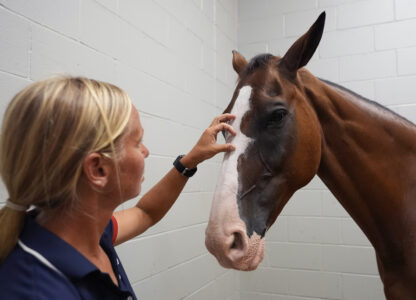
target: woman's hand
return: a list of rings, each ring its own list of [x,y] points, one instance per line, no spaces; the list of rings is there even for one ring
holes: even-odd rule
[[[236,134],[232,126],[226,123],[224,123],[235,119],[235,115],[230,114],[226,113],[216,117],[211,124],[203,133],[196,145],[193,148],[186,156],[181,159],[183,165],[188,168],[194,168],[200,163],[207,159],[208,159],[221,152],[227,152],[234,151],[235,147],[231,143],[221,144],[217,144],[217,134],[221,131],[227,131],[235,136]]]

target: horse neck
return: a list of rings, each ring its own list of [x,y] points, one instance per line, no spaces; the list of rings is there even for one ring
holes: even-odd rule
[[[416,176],[416,127],[388,110],[368,101],[353,93],[340,87],[319,80],[306,71],[301,77],[304,84],[305,92],[318,117],[322,130],[322,155],[318,175],[365,233],[381,257],[395,255],[403,250],[403,240],[414,237],[412,233],[416,225],[416,207],[413,203],[416,196],[415,180]]]

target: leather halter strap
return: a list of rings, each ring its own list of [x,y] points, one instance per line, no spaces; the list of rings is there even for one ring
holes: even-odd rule
[[[258,147],[258,153],[263,166],[266,169],[267,173],[265,173],[261,176],[268,177],[273,177],[273,172],[265,160],[260,149]],[[257,187],[256,184],[254,184],[244,192],[241,194],[240,199],[240,200],[242,199]]]

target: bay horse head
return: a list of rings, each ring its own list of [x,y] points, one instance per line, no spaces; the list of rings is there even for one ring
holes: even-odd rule
[[[238,74],[238,83],[230,103],[225,111],[237,115],[232,124],[238,135],[234,136],[226,133],[225,139],[236,147],[236,151],[225,154],[213,201],[209,222],[206,231],[206,247],[224,267],[245,270],[255,269],[263,259],[265,233],[274,222],[293,193],[308,183],[317,172],[321,157],[322,132],[316,114],[309,102],[307,93],[299,82],[299,69],[306,65],[314,53],[320,41],[324,29],[325,13],[323,12],[307,32],[296,41],[282,58],[268,54],[258,55],[249,62],[238,52],[233,51],[233,68]]]

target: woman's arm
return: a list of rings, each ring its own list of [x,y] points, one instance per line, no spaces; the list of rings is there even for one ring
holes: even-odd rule
[[[114,244],[118,245],[142,233],[162,219],[172,206],[182,191],[188,179],[180,173],[173,167],[155,186],[144,195],[134,207],[125,210],[119,211],[114,214],[118,224],[118,230],[117,237]],[[214,119],[210,127],[206,129],[197,143],[191,151],[181,159],[181,163],[188,168],[193,168],[203,161],[212,157],[218,153],[233,151],[235,147],[230,144],[217,144],[217,136],[218,132],[225,130],[235,135],[235,132],[231,126],[224,122],[234,119],[235,116],[228,114],[223,114]]]

